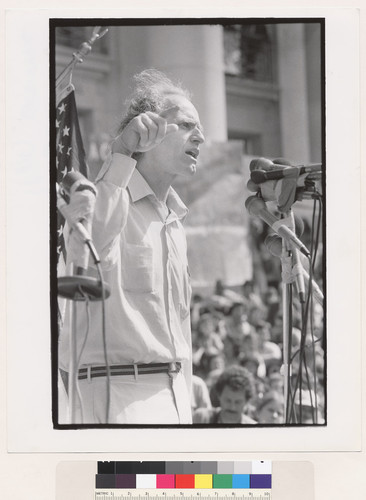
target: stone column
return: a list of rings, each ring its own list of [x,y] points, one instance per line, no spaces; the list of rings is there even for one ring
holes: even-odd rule
[[[146,27],[146,61],[148,65],[164,71],[174,79],[180,80],[193,94],[193,101],[199,112],[201,121],[205,131],[205,135],[207,140],[223,141],[227,140],[227,128],[223,41],[223,32],[221,26],[198,25],[194,26],[154,26]]]
[[[282,156],[299,163],[308,163],[310,159],[309,121],[308,98],[306,72],[306,54],[304,24],[279,24],[277,28],[278,54],[278,75],[280,94],[280,118],[282,135]]]

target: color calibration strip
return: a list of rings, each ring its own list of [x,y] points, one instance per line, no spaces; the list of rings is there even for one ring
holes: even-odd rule
[[[270,461],[253,461],[249,462],[98,462],[98,472],[96,476],[96,489],[146,489],[155,490],[170,489],[221,490],[257,489],[270,490],[272,486],[272,465]]]

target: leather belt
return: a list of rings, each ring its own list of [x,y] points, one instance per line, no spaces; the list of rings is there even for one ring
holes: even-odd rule
[[[111,376],[132,375],[141,375],[161,373],[178,373],[181,369],[181,362],[174,362],[172,363],[159,363],[143,364],[121,365],[111,365],[109,368]],[[78,379],[81,380],[91,378],[107,376],[107,370],[106,366],[92,366],[79,369],[78,374]]]

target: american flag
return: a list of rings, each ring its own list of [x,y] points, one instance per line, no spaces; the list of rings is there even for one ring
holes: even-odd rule
[[[56,107],[56,155],[57,183],[61,184],[68,172],[75,171],[79,171],[86,177],[88,177],[88,168],[86,162],[84,149],[80,130],[75,97],[75,90],[71,83],[66,89],[63,96]],[[66,261],[63,233],[64,224],[65,222],[63,217],[58,210],[57,233],[57,257],[59,261],[61,253]]]

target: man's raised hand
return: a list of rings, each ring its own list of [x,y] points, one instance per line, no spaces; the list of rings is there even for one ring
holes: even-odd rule
[[[136,152],[145,152],[160,144],[167,135],[178,130],[178,125],[167,122],[167,116],[178,109],[178,106],[173,106],[163,111],[159,114],[148,111],[133,118],[127,125],[119,136],[114,141],[112,145],[112,153],[120,153],[129,156]]]

